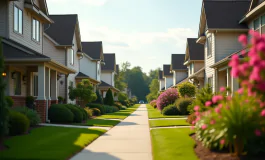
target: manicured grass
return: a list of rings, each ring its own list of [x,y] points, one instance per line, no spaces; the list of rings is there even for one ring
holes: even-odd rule
[[[121,122],[119,120],[115,120],[99,119],[90,119],[89,121],[88,119],[86,123],[77,123],[73,125],[91,126],[95,126],[108,127],[112,127],[118,124],[119,123]]]
[[[151,130],[152,147],[153,151],[153,160],[196,160],[198,159],[194,151],[195,141],[188,135],[192,133],[192,131],[188,128],[178,128],[174,129],[170,128],[172,129],[155,129]]]
[[[86,146],[101,135],[106,132],[106,130],[96,129],[85,129],[75,128],[53,127],[39,127],[41,128],[36,128],[32,130],[30,134],[20,136],[12,137],[4,141],[5,145],[6,145],[10,148],[0,152],[0,159],[11,160],[23,160],[48,159],[59,160],[67,159],[83,149]]]
[[[150,127],[156,127],[171,126],[189,126],[190,124],[186,122],[186,119],[173,119],[171,120],[149,120]]]
[[[147,105],[148,113],[148,117],[151,118],[182,118],[186,116],[166,116],[162,115],[158,109],[154,109],[151,105],[147,104],[146,107]]]
[[[110,113],[97,117],[97,119],[122,119],[122,120],[126,118],[127,117],[136,110],[137,110],[140,105],[141,104],[137,104],[132,107],[130,107],[125,110],[121,110],[117,112],[113,113]]]

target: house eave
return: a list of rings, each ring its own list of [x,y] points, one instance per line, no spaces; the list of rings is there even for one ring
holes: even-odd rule
[[[240,23],[246,22],[253,18],[257,15],[263,12],[264,12],[265,6],[265,2],[263,2],[260,4],[255,8],[246,14],[239,22]]]
[[[39,15],[40,18],[45,22],[49,24],[51,24],[55,22],[51,19],[40,10],[33,5],[31,4],[25,3],[25,8],[29,11]]]

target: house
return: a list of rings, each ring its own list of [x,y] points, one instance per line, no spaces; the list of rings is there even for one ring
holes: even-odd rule
[[[79,70],[81,57],[83,57],[80,31],[79,26],[78,15],[74,14],[70,15],[50,15],[50,17],[54,22],[53,24],[49,24],[45,25],[44,31],[43,48],[43,54],[53,59],[60,64],[72,69],[77,72],[73,74],[65,74],[67,75],[61,74],[59,75],[58,86],[58,90],[59,94],[57,95],[64,98],[66,103],[75,103],[75,101],[71,101],[68,95],[69,91],[69,87],[76,87],[76,76],[80,75]]]
[[[163,77],[163,71],[159,70],[159,75],[158,79],[159,83],[159,91],[161,91],[165,90],[165,79]]]
[[[0,3],[0,36],[3,37],[2,42],[5,67],[5,81],[7,82],[6,95],[11,96],[15,102],[13,106],[25,106],[25,98],[28,96],[34,96],[36,99],[36,111],[40,114],[42,122],[48,121],[48,116],[47,112],[50,105],[57,102],[58,91],[57,90],[58,86],[57,82],[59,74],[67,75],[75,73],[75,69],[64,65],[46,55],[43,54],[44,44],[44,24],[51,25],[55,22],[49,16],[47,5],[45,0],[37,0],[33,1],[29,0],[12,1],[6,0],[2,0]]]
[[[117,74],[116,71],[116,58],[114,53],[110,53],[108,54],[104,54],[104,58],[105,66],[103,63],[101,66],[101,84],[99,86],[99,90],[100,90],[103,97],[104,98],[105,98],[107,90],[110,88],[112,90],[113,94],[114,95],[119,92],[119,90],[115,88],[115,74]],[[114,97],[116,97],[115,95]]]
[[[188,70],[186,66],[185,67],[184,62],[185,54],[172,54],[171,57],[171,62],[170,69],[172,73],[173,71],[173,86],[174,86],[183,80],[187,78],[188,74],[187,72]]]
[[[164,64],[163,67],[163,76],[165,83],[165,85],[164,83],[165,90],[171,87],[172,85],[173,87],[173,74],[170,69],[171,65],[167,64]]]
[[[197,39],[198,38],[187,38],[186,49],[184,63],[184,65],[186,65],[188,69],[188,75],[189,81],[195,85],[199,88],[203,87],[204,85],[204,76],[205,72],[204,65],[204,46],[200,44],[196,43]]]
[[[231,78],[230,73],[231,69],[227,66],[223,68],[212,67],[214,64],[228,56],[242,49],[242,45],[238,41],[239,36],[248,32],[248,25],[243,23],[239,23],[239,22],[248,10],[250,5],[250,1],[247,0],[243,1],[203,1],[202,4],[198,37],[197,43],[204,44],[204,51],[205,73],[204,80],[205,84],[209,83],[212,87],[213,92],[217,92],[222,85],[226,83],[232,86],[232,91],[238,90],[239,86],[237,79]]]

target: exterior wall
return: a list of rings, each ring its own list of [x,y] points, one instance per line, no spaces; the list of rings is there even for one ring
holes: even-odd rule
[[[165,80],[159,80],[159,89],[161,92],[162,88],[166,87],[165,86]]]
[[[9,96],[19,97],[23,97],[27,96],[27,86],[26,82],[23,81],[23,75],[26,75],[26,68],[20,67],[10,67],[9,69],[8,80],[9,88],[8,86],[9,90]],[[15,95],[15,82],[12,78],[11,75],[12,77],[12,72],[15,72],[13,71],[21,72],[21,95]]]
[[[194,73],[200,70],[200,69],[204,67],[204,62],[194,62]]]
[[[227,74],[226,70],[223,71],[218,71],[218,74],[216,80],[217,78],[216,84],[217,82],[216,87],[216,91],[219,91],[220,87],[227,87],[227,76],[226,78]]]
[[[112,84],[111,85],[115,87],[115,72],[112,72]]]
[[[17,42],[34,50],[40,53],[42,53],[42,49],[43,33],[43,25],[41,21],[40,22],[40,42],[36,42],[32,40],[32,19],[33,17],[31,13],[26,11],[24,8],[24,0],[19,1],[9,2],[8,11],[9,9],[9,33],[10,39],[11,39]],[[21,35],[14,32],[13,21],[14,23],[14,5],[15,5],[20,8],[23,12],[23,34]],[[39,20],[38,17],[33,16],[38,20]]]
[[[165,89],[167,89],[173,85],[173,76],[167,77],[169,76],[165,77]]]
[[[65,65],[65,58],[66,60],[65,53],[66,55],[65,50],[64,48],[56,48],[53,42],[52,42],[45,36],[44,35],[43,42],[43,54],[48,56],[49,57],[50,57],[54,60],[64,65]]]
[[[93,61],[87,57],[85,55],[80,61],[80,72],[81,72],[91,77],[92,78],[97,79],[97,63],[94,61]]]
[[[176,73],[175,71],[176,78],[175,76],[176,80],[176,83],[173,84],[175,84],[181,81],[186,78],[187,78],[188,74],[186,71],[177,71]]]
[[[112,80],[113,80],[112,76],[112,72],[102,72],[101,75],[101,80],[111,85],[112,85]]]
[[[7,32],[8,34],[8,13],[7,15],[8,11],[8,3],[7,5],[8,1],[7,0],[4,0],[0,1],[0,36],[4,37],[8,37]]]
[[[100,61],[97,61],[97,78],[95,78],[99,81],[101,81],[101,66]]]

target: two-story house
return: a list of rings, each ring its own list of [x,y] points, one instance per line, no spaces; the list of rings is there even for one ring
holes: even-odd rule
[[[81,41],[81,36],[79,26],[78,15],[75,14],[71,15],[50,15],[50,17],[55,23],[45,25],[44,32],[43,51],[44,55],[49,56],[57,62],[63,65],[76,71],[76,73],[72,74],[59,74],[58,86],[59,96],[63,97],[66,103],[75,103],[75,101],[71,101],[68,95],[69,91],[69,87],[76,87],[76,77],[79,73],[79,66],[80,68],[79,61],[81,57],[83,57]]]
[[[166,90],[171,87],[173,86],[173,72],[172,74],[170,67],[172,66],[169,64],[164,64],[163,67],[163,76],[165,83],[164,85],[165,89]]]
[[[58,62],[46,55],[43,55],[44,45],[44,24],[53,24],[53,20],[49,16],[47,5],[45,0],[22,0],[18,1],[2,0],[0,2],[0,36],[3,37],[2,41],[3,53],[5,60],[5,72],[3,74],[7,83],[6,94],[7,95],[12,97],[14,101],[14,106],[25,106],[25,100],[26,96],[32,96],[36,97],[36,111],[40,114],[42,122],[48,121],[48,109],[51,103],[57,103],[57,79],[58,75],[75,73],[76,71]]]
[[[165,90],[165,79],[163,77],[163,71],[161,70],[159,70],[158,80],[159,82],[159,91],[161,91]]]
[[[184,65],[186,65],[188,69],[188,75],[189,81],[195,85],[199,88],[203,87],[204,85],[204,70],[205,72],[204,65],[204,46],[200,44],[196,43],[197,39],[198,38],[187,38],[186,49],[185,56]]]
[[[99,86],[99,90],[100,90],[103,97],[104,98],[105,98],[107,90],[110,88],[112,91],[114,96],[115,94],[115,93],[119,92],[119,90],[115,88],[115,83],[116,65],[116,58],[114,53],[110,53],[108,54],[104,54],[104,60],[105,64],[102,64],[101,67],[101,84]]]
[[[238,0],[232,1],[225,1],[218,0],[214,1],[203,1],[202,5],[198,37],[197,43],[203,44],[204,46],[205,75],[204,81],[212,86],[213,92],[217,92],[220,86],[218,83],[219,79],[224,77],[230,73],[230,68],[222,68],[218,70],[211,67],[212,65],[235,52],[242,49],[242,45],[238,41],[239,36],[248,32],[248,26],[245,24],[240,24],[239,22],[244,14],[248,11],[250,3],[248,0],[243,1]],[[238,87],[238,83],[236,79],[231,78],[230,80],[233,87],[232,91],[236,91]],[[218,73],[219,71],[223,71],[223,73]]]
[[[174,86],[180,82],[187,78],[188,74],[187,72],[188,70],[186,66],[185,67],[184,62],[185,54],[172,54],[171,57],[171,62],[170,69],[173,74],[173,86]]]

